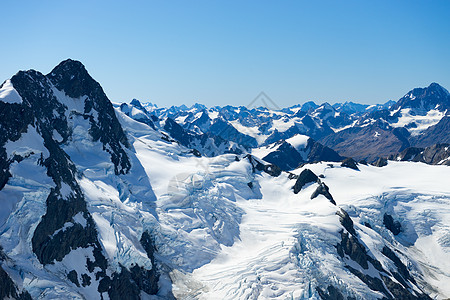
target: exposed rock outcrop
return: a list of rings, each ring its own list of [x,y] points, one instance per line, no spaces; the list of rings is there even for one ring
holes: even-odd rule
[[[398,235],[401,231],[401,225],[399,221],[395,220],[394,219],[392,216],[386,213],[385,213],[383,217],[383,223],[387,229],[391,231],[394,235]]]
[[[318,187],[317,188],[313,193],[311,196],[311,199],[313,199],[317,197],[318,195],[322,195],[326,197],[332,204],[336,205],[336,203],[329,191],[329,187],[325,184],[326,183],[320,182]]]
[[[378,167],[383,167],[387,165],[388,163],[386,158],[379,158],[371,165]]]
[[[359,170],[359,169],[356,162],[353,158],[346,158],[346,159],[342,161],[341,166],[344,167],[351,168],[349,169]]]
[[[293,187],[294,193],[297,194],[306,184],[319,181],[317,175],[312,172],[311,170],[307,169],[306,169],[302,171],[298,177]]]

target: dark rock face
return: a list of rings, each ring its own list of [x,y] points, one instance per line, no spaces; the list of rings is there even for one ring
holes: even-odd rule
[[[358,238],[355,230],[353,221],[346,211],[341,209],[335,213],[340,216],[340,222],[343,227],[347,230],[347,232],[341,231],[341,242],[336,245],[336,248],[339,255],[342,259],[346,254],[354,261],[358,263],[363,269],[368,269],[368,262],[370,262],[377,270],[381,272],[385,272],[380,263],[369,255],[367,253],[365,246],[360,242]]]
[[[436,144],[429,147],[424,148],[420,148],[412,147],[406,149],[399,154],[391,158],[403,161],[408,161],[421,162],[433,165],[441,164],[446,165],[450,165],[450,144]]]
[[[64,200],[60,198],[55,190],[52,191],[47,199],[47,211],[36,229],[32,239],[33,250],[42,264],[52,264],[54,260],[60,261],[72,250],[80,247],[85,248],[92,246],[100,250],[101,248],[97,240],[97,234],[94,223],[87,211],[85,202],[83,197],[79,195],[73,196],[68,200]],[[87,219],[86,229],[81,224],[77,223],[65,230],[58,230],[64,227],[64,223],[73,222],[73,218],[77,213],[82,213],[84,218]],[[58,233],[54,234],[57,230]]]
[[[55,259],[59,261],[74,248],[94,246],[100,249],[94,224],[86,208],[86,203],[75,177],[76,168],[67,155],[52,137],[53,128],[63,137],[63,143],[71,133],[64,114],[65,108],[53,95],[50,83],[43,75],[35,71],[19,72],[10,80],[23,99],[24,104],[28,106],[35,121],[37,128],[44,140],[44,145],[48,150],[50,155],[42,163],[47,169],[48,176],[52,178],[56,185],[51,191],[47,199],[47,212],[42,218],[34,233],[32,241],[33,250],[42,264],[52,263]],[[51,236],[67,222],[72,222],[74,216],[78,213],[82,213],[87,220],[87,228],[83,228],[80,224],[76,223],[65,231],[60,231],[53,237]],[[62,183],[67,185],[73,190],[66,200],[62,199],[61,191]]]
[[[410,274],[407,268],[402,262],[396,254],[391,249],[386,246],[382,248],[382,253],[392,261],[393,261],[398,270],[399,273],[404,279],[409,280],[414,283],[416,283],[414,279]],[[407,287],[406,284],[401,283],[406,287]],[[399,280],[399,282],[403,282],[401,281]]]
[[[383,223],[387,229],[391,231],[394,235],[398,235],[401,231],[401,225],[399,221],[394,220],[392,216],[386,213],[385,213],[383,217]]]
[[[350,266],[346,266],[347,269],[356,276],[368,286],[371,290],[378,291],[384,294],[384,295],[388,297],[387,299],[392,299],[392,297],[389,292],[388,292],[384,286],[383,281],[378,278],[367,275],[355,269]]]
[[[141,237],[140,242],[152,263],[152,269],[148,270],[140,266],[135,265],[128,270],[128,269],[122,266],[120,272],[115,272],[111,277],[105,276],[99,283],[98,289],[99,293],[103,293],[107,292],[111,300],[112,299],[140,299],[140,295],[141,291],[151,295],[158,293],[158,285],[159,275],[156,269],[154,254],[155,250],[154,243],[149,233],[146,230]]]
[[[194,138],[194,136],[186,131],[186,130],[173,120],[171,118],[167,118],[165,123],[164,128],[171,136],[173,138],[179,142],[180,144],[188,147],[191,143]]]
[[[138,286],[132,277],[132,273],[125,268],[123,266],[120,273],[115,273],[109,283],[108,295],[111,300],[119,300],[123,299],[138,300],[140,299],[140,291]],[[99,288],[100,291],[100,285]]]
[[[3,251],[3,249],[0,245],[0,299],[11,299],[28,300],[32,299],[28,292],[24,290],[24,291],[20,292],[18,288],[9,275],[4,270],[2,266],[3,261],[7,259],[7,258]]]
[[[27,291],[19,292],[17,287],[14,283],[9,275],[5,272],[1,266],[0,267],[0,299],[8,299],[29,300],[33,300]]]
[[[326,197],[332,204],[336,205],[336,203],[329,191],[329,189],[327,185],[325,183],[321,182],[317,188],[313,193],[311,196],[311,199],[313,199],[317,197],[318,195],[322,195]]]
[[[240,132],[236,129],[230,124],[219,118],[214,122],[209,129],[209,132],[217,136],[218,136],[227,141],[233,141],[240,145],[244,146],[245,148],[249,148],[256,147],[258,144],[255,138],[251,137]]]
[[[123,267],[119,273],[114,273],[111,280],[107,277],[103,280],[101,282],[98,289],[100,293],[107,292],[110,298],[119,300],[124,299],[134,299],[138,300],[141,299],[140,295],[142,290],[148,294],[156,294],[157,290],[154,289],[154,279],[149,275],[150,271],[136,265],[129,270]]]
[[[277,165],[271,164],[265,164],[260,161],[251,155],[246,155],[245,158],[247,158],[251,164],[252,166],[252,171],[256,173],[256,170],[265,172],[266,173],[274,177],[276,177],[280,175],[282,171]]]
[[[329,285],[326,291],[322,290],[320,287],[316,287],[316,290],[321,298],[321,299],[326,300],[341,300],[348,299],[350,298],[345,298],[341,292],[338,289],[331,285]]]
[[[350,217],[346,211],[342,209],[339,210],[335,213],[340,216],[340,220],[339,218],[341,224],[351,235],[356,236],[356,233],[354,228],[352,219]]]
[[[269,165],[265,165],[263,169],[260,171],[263,171],[270,175],[274,177],[276,177],[280,175],[282,170],[276,165],[270,164]]]
[[[340,155],[347,157],[352,157],[355,159],[360,160],[364,159],[370,162],[379,157],[386,156],[397,153],[410,146],[409,143],[404,143],[407,141],[406,137],[402,136],[402,131],[394,131],[387,125],[381,122],[363,127],[352,127],[327,136],[318,141],[335,150]]]
[[[202,156],[200,152],[196,149],[192,149],[192,154],[197,157],[201,157]]]
[[[263,160],[277,165],[284,171],[289,171],[298,168],[301,164],[306,162],[329,161],[339,161],[343,158],[333,150],[321,144],[310,138],[309,137],[306,147],[302,149],[297,149],[287,142],[283,140],[277,143],[279,145],[277,149],[264,157]]]
[[[387,165],[388,163],[386,158],[379,158],[379,159],[375,161],[372,165],[378,167],[383,167]]]
[[[7,127],[17,126],[18,130],[28,127],[27,121],[34,125],[44,140],[44,144],[50,155],[40,163],[46,167],[48,176],[52,178],[56,186],[51,191],[47,199],[47,211],[35,230],[32,241],[33,250],[41,263],[46,264],[52,263],[55,259],[60,260],[74,248],[94,246],[100,249],[94,224],[86,208],[86,204],[80,188],[76,180],[76,168],[67,155],[60,147],[58,142],[53,139],[52,132],[56,129],[63,139],[61,143],[66,142],[71,133],[65,117],[65,106],[58,101],[53,94],[50,81],[40,73],[35,71],[21,72],[11,78],[11,82],[23,99],[23,104],[9,107],[21,111],[24,117],[20,123],[13,118],[5,118],[3,121]],[[65,223],[72,222],[74,216],[78,213],[82,213],[87,222],[87,228],[83,228],[80,224],[76,224],[52,236],[57,230],[63,227]],[[73,192],[66,199],[62,199],[61,190],[63,184],[68,185]],[[17,130],[1,136],[7,139],[17,138],[20,131]],[[13,124],[5,123],[11,120]],[[11,111],[12,116],[17,114]]]
[[[296,194],[307,184],[313,182],[317,182],[318,178],[316,174],[314,174],[311,170],[307,169],[306,169],[302,171],[297,179],[295,184],[293,188],[294,189],[294,193]]]
[[[144,268],[136,265],[130,269],[132,279],[135,282],[139,289],[151,295],[158,293],[158,280],[159,276],[157,274],[155,268],[155,264],[151,270],[147,270]]]
[[[362,281],[372,290],[381,292],[386,299],[432,299],[422,292],[416,292],[411,288],[411,284],[417,285],[415,281],[411,276],[407,268],[393,251],[386,246],[383,248],[382,253],[387,257],[393,261],[397,269],[397,272],[393,271],[389,272],[384,270],[380,262],[368,254],[366,247],[359,240],[353,226],[353,222],[347,213],[343,210],[336,212],[340,217],[340,222],[347,232],[341,231],[341,242],[336,245],[337,252],[341,258],[348,258],[354,261],[365,270],[369,270],[369,263],[373,265],[375,269],[379,272],[379,278],[370,276],[348,265],[344,266]],[[320,293],[318,294],[324,299],[330,299]],[[390,275],[391,276],[401,284],[394,282]],[[327,294],[331,295],[331,291]]]
[[[265,156],[263,159],[264,160],[271,163],[276,164],[283,170],[288,171],[295,169],[304,161],[300,154],[293,146],[286,142],[282,142],[276,151],[274,151]]]
[[[145,275],[146,280],[139,285],[145,287],[143,290],[150,294],[155,294],[158,290],[157,282],[158,284],[159,275],[156,270],[156,267],[154,255],[155,251],[156,251],[153,240],[147,230],[141,236],[140,242],[146,252],[149,259],[151,260],[153,268],[149,271],[145,271]]]
[[[26,132],[30,124],[43,134],[47,135],[42,137],[50,143],[51,133],[46,131],[55,128],[63,138],[63,142],[68,139],[69,131],[68,126],[64,116],[64,106],[58,102],[51,92],[51,85],[45,77],[40,73],[32,70],[25,72],[21,71],[11,78],[11,82],[16,90],[18,90],[23,100],[23,104],[9,104],[0,101],[0,127],[1,131],[0,138],[0,190],[4,186],[10,176],[9,169],[10,164],[16,159],[8,159],[5,150],[3,146],[7,140],[15,141],[19,139],[22,133]],[[53,115],[53,111],[58,112]]]
[[[82,274],[82,286],[85,287],[90,285],[91,283],[91,277],[87,274]]]
[[[309,154],[308,155],[308,161],[311,162],[323,161],[338,162],[342,160],[342,156],[341,156],[334,150],[318,142],[311,139],[310,139],[307,146],[310,150]]]
[[[350,158],[346,158],[341,164],[342,167],[345,167],[356,170],[359,170],[358,166],[357,168],[357,163],[353,160],[355,159]]]
[[[425,149],[421,148],[413,147],[408,147],[410,148],[407,148],[398,154],[390,157],[392,160],[409,161],[415,161],[416,157]]]
[[[449,156],[450,158],[450,144],[436,144],[432,146],[425,148],[420,154],[415,157],[414,161],[418,161],[426,163],[435,165],[436,164],[441,164],[450,165]]]
[[[344,258],[344,254],[348,255],[352,260],[356,262],[364,269],[368,269],[368,256],[365,247],[360,243],[356,237],[347,233],[341,232],[341,242],[337,246],[337,251],[340,256]]]
[[[388,277],[384,276],[381,276],[385,285],[390,292],[392,293],[393,297],[388,297],[388,299],[396,299],[417,300],[431,300],[431,297],[430,297],[422,292],[414,292],[409,289],[409,288],[395,282]]]
[[[71,270],[67,275],[67,278],[77,286],[80,287],[80,285],[78,279],[78,275],[76,271],[75,270]]]

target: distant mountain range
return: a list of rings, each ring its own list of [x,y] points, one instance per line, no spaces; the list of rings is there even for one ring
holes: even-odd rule
[[[428,87],[413,89],[396,102],[392,101],[377,105],[366,105],[349,102],[332,104],[324,103],[320,105],[310,102],[275,111],[262,107],[249,109],[243,106],[237,107],[229,106],[208,108],[198,103],[188,108],[184,105],[161,108],[134,100],[129,104],[122,104],[120,109],[134,119],[164,127],[170,135],[184,145],[209,156],[221,153],[239,153],[262,147],[269,149],[271,144],[279,144],[298,135],[306,135],[323,146],[333,149],[337,154],[330,152],[328,160],[333,161],[341,157],[351,157],[357,160],[375,161],[379,158],[396,154],[409,147],[429,147],[437,143],[450,143],[449,124],[449,114],[450,96],[448,91],[435,82]],[[289,166],[293,168],[301,163],[312,161],[316,158],[307,158],[297,159],[291,158]],[[277,146],[278,156],[282,150],[293,153],[291,149],[285,145],[281,149]],[[210,138],[214,142],[207,142]],[[292,156],[288,152],[284,155]],[[300,157],[296,153],[293,157]]]

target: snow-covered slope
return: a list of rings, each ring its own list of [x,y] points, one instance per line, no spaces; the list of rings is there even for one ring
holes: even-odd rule
[[[168,155],[160,154],[152,140],[143,136],[137,151],[157,194],[158,213],[162,228],[158,241],[159,255],[170,261],[174,295],[179,298],[218,299],[287,299],[328,299],[326,295],[336,290],[344,296],[358,299],[393,298],[427,299],[424,293],[441,299],[449,296],[448,284],[450,280],[449,267],[439,261],[449,261],[448,227],[450,212],[448,207],[450,191],[445,185],[445,178],[450,175],[449,168],[408,162],[389,162],[388,166],[382,168],[360,165],[358,171],[342,167],[336,163],[319,163],[305,166],[292,172],[298,174],[308,167],[325,182],[337,205],[333,205],[327,198],[321,195],[311,200],[311,196],[318,187],[318,183],[309,183],[296,195],[292,189],[296,181],[290,172],[274,177],[255,167],[247,157],[228,155],[212,158],[183,157],[177,152]],[[400,224],[400,232],[395,234],[388,229],[388,216]],[[345,243],[349,244],[341,257],[338,249]],[[164,172],[159,171],[158,165],[164,166]]]

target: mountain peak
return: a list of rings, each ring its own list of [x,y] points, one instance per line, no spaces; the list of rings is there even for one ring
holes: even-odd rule
[[[437,83],[435,82],[434,82],[430,84],[427,89],[431,90],[444,92],[445,94],[449,95],[449,92],[443,87]]]
[[[132,105],[136,107],[142,108],[142,105],[140,101],[136,99],[134,99],[129,103]]]
[[[315,109],[319,107],[320,106],[316,104],[316,103],[312,101],[307,101],[309,102],[305,102],[301,107],[302,112],[303,111],[307,111],[311,109]]]
[[[63,60],[65,61],[60,62],[56,68],[59,67],[64,67],[77,68],[81,68],[85,69],[84,65],[79,61],[68,58],[69,59]]]
[[[450,107],[450,95],[448,91],[437,83],[433,82],[428,87],[422,88],[416,88],[410,91],[404,96],[394,105],[390,108],[393,110],[400,108],[408,108],[417,109],[422,112],[428,111],[432,109],[439,109],[440,111],[444,111]]]
[[[67,73],[71,75],[72,76],[89,76],[89,75],[85,67],[80,61],[69,59],[67,59],[58,64],[51,72],[48,76],[55,76],[62,73]]]
[[[52,82],[59,90],[63,90],[67,95],[73,98],[78,98],[83,95],[87,95],[91,91],[95,89],[101,89],[100,85],[90,76],[85,67],[81,62],[71,59],[67,59],[56,66],[47,76]]]
[[[197,103],[193,104],[190,108],[191,109],[204,110],[208,108],[204,105],[199,103]]]

